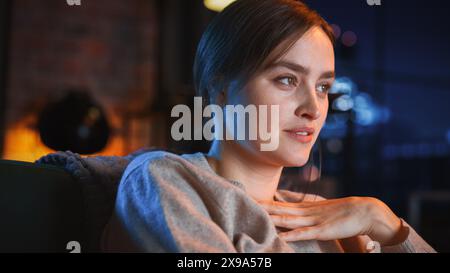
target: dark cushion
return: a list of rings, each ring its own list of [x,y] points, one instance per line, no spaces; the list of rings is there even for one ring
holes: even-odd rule
[[[85,212],[81,185],[74,180],[70,175],[61,168],[50,166],[14,161],[0,160],[0,212],[1,218],[0,223],[0,252],[69,252],[66,248],[69,242],[75,241],[83,245],[86,239],[84,218]]]

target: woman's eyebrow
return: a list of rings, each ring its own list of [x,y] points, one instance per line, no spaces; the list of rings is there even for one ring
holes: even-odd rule
[[[285,67],[298,73],[304,74],[307,75],[310,73],[310,69],[307,68],[299,64],[293,62],[287,61],[280,61],[274,63],[267,68],[272,69],[278,67]],[[335,77],[335,72],[333,71],[325,71],[327,72],[323,72],[319,78],[320,79],[336,78]]]
[[[318,78],[321,79],[334,79],[335,77],[335,72],[333,71],[328,71],[323,73],[322,73],[320,77]]]
[[[299,73],[305,74],[309,74],[310,70],[299,64],[288,61],[279,61],[272,64],[267,68],[272,69],[273,69],[277,67],[285,67],[291,70],[295,71]]]

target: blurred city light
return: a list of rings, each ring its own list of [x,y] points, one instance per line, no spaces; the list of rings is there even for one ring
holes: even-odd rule
[[[336,39],[338,39],[339,38],[341,34],[341,30],[340,26],[335,24],[331,24],[332,30],[333,28],[333,33]]]
[[[338,95],[338,97],[332,102],[331,109],[335,110],[336,112],[329,115],[321,135],[325,139],[346,137],[349,120],[356,125],[355,130],[352,132],[356,135],[371,133],[370,131],[365,130],[382,123],[387,123],[390,119],[391,112],[388,108],[380,105],[374,101],[370,94],[360,91],[355,83],[348,77],[338,77],[330,90],[330,94]]]
[[[342,42],[345,46],[350,47],[354,46],[357,42],[357,35],[352,31],[347,31],[343,33],[341,40]]]

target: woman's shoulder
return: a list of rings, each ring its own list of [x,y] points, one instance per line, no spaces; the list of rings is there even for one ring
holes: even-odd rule
[[[152,151],[138,155],[131,161],[124,174],[120,183],[116,200],[116,207],[115,212],[118,218],[135,242],[139,242],[139,247],[147,251],[153,251],[157,248],[176,253],[178,247],[175,241],[178,229],[186,232],[186,228],[182,229],[182,224],[192,221],[193,215],[200,215],[206,219],[208,212],[199,195],[195,190],[196,180],[189,164],[195,166],[182,156],[165,151]],[[149,232],[142,232],[144,230]]]
[[[150,164],[156,164],[173,160],[173,158],[176,158],[180,156],[178,155],[167,151],[161,150],[154,150],[147,152],[141,153],[135,156],[131,161],[127,168],[128,169],[133,169],[141,167],[145,164],[145,165]]]
[[[169,189],[174,188],[188,192],[192,192],[195,188],[206,183],[205,181],[212,181],[217,175],[213,174],[208,167],[208,164],[202,153],[186,154],[179,155],[174,153],[162,150],[143,153],[137,156],[131,161],[123,174],[119,188],[119,191],[128,190],[132,188],[148,189],[146,188],[164,189],[164,192],[170,192]]]
[[[133,173],[139,172],[141,171],[145,172],[170,173],[176,169],[185,168],[190,168],[193,162],[190,162],[185,158],[194,155],[180,155],[170,152],[162,150],[157,150],[143,153],[133,158],[127,167],[124,173],[123,178]]]

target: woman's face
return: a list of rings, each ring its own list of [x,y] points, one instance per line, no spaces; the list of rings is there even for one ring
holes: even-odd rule
[[[267,69],[256,75],[247,82],[243,89],[236,92],[231,91],[227,97],[227,104],[256,105],[270,105],[279,105],[279,119],[278,130],[271,132],[272,137],[278,137],[279,143],[278,148],[272,151],[261,151],[261,143],[268,143],[267,141],[255,140],[238,141],[239,146],[244,148],[248,152],[262,160],[273,165],[284,166],[302,166],[307,163],[311,150],[325,121],[328,109],[328,98],[327,94],[333,83],[335,66],[334,59],[334,50],[331,42],[327,35],[318,27],[313,27],[304,34],[283,56]],[[270,116],[264,121],[270,125]]]

